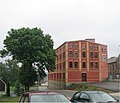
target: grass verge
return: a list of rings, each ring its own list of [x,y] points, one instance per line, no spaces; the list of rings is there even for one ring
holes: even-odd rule
[[[111,90],[98,87],[89,85],[88,83],[82,83],[76,84],[74,83],[72,84],[66,88],[70,90],[83,91],[103,91],[108,93],[112,93],[114,91]]]

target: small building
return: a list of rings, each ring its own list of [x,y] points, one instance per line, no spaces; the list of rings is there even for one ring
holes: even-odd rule
[[[112,57],[108,59],[108,68],[109,72],[108,70],[109,74],[108,72],[109,75],[109,78],[112,79],[116,79],[117,69],[117,57]]]
[[[111,79],[117,79],[118,77],[117,78],[118,74],[120,78],[120,55],[117,57],[112,57],[108,59],[108,63],[109,77]]]
[[[54,71],[49,73],[48,74],[48,87],[51,88],[66,88],[66,86],[68,86],[72,83],[92,82],[99,82],[107,79],[108,77],[108,61],[107,46],[102,44],[96,43],[95,44],[95,39],[84,39],[86,40],[70,41],[66,42],[59,46],[56,50],[56,56],[57,54],[56,61],[56,67]]]
[[[5,82],[0,78],[0,92],[5,92],[6,86]]]

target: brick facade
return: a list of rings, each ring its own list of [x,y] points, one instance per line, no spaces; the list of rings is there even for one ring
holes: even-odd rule
[[[50,88],[64,88],[68,85],[72,83],[89,82],[99,82],[108,78],[108,73],[107,56],[107,47],[106,45],[98,44],[97,42],[96,44],[94,39],[88,39],[84,40],[76,41],[71,41],[63,43],[63,44],[56,49],[56,56],[57,54],[56,61],[56,68],[54,72],[50,72],[48,75],[48,79],[49,83],[48,86]]]

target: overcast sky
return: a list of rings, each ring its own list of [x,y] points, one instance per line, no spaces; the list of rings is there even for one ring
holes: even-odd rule
[[[25,27],[29,27],[31,28],[36,27],[41,28],[44,32],[45,34],[49,34],[51,35],[53,40],[54,40],[54,48],[56,48],[62,44],[63,42],[71,40],[83,40],[87,38],[95,38],[97,43],[105,44],[108,45],[108,55],[109,57],[116,56],[120,53],[120,46],[119,48],[120,42],[120,0],[0,0],[0,49],[4,48],[3,47],[3,40],[6,38],[7,32],[11,30],[11,28],[17,29],[20,28]],[[4,59],[0,59],[0,61],[2,60]]]

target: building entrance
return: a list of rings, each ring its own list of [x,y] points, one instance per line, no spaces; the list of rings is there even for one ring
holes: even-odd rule
[[[82,82],[87,82],[87,73],[82,73]]]

